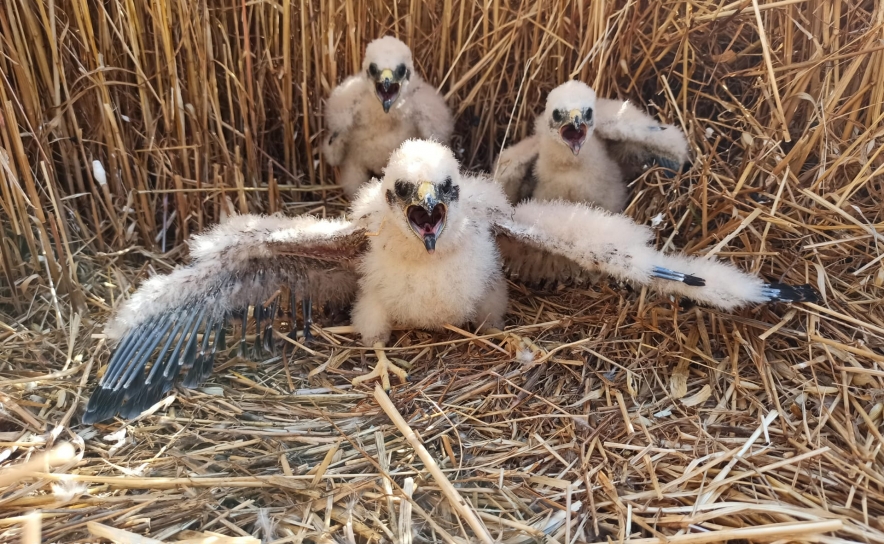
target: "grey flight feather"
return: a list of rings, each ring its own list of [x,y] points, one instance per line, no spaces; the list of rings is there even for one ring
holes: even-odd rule
[[[244,315],[253,306],[257,326],[265,318],[264,342],[270,345],[269,329],[277,310],[280,290],[284,289],[318,301],[349,301],[355,293],[357,277],[355,263],[368,246],[364,228],[346,221],[302,217],[292,218],[244,215],[237,216],[206,233],[195,237],[192,243],[192,263],[169,274],[151,278],[126,301],[106,328],[107,336],[118,343],[98,388],[91,397],[83,418],[84,424],[104,420],[119,412],[124,417],[132,417],[159,400],[180,377],[186,387],[196,387],[211,373],[215,354],[226,347],[224,325],[231,318]]]

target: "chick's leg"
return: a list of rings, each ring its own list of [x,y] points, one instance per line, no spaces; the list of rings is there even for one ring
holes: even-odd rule
[[[383,351],[386,341],[389,340],[392,327],[386,307],[378,297],[374,291],[367,291],[357,298],[353,306],[352,319],[353,325],[360,334],[366,345],[372,344],[378,360],[377,364],[372,372],[358,377],[351,381],[354,386],[360,383],[380,377],[385,391],[390,391],[389,372],[393,372],[404,381],[408,378],[406,372],[391,362]]]
[[[403,369],[398,367],[391,361],[387,357],[384,351],[384,342],[377,342],[373,345],[378,361],[375,367],[370,373],[356,377],[350,382],[354,385],[380,377],[383,389],[388,392],[391,388],[389,373],[391,372],[397,375],[403,383],[407,380],[407,372]]]

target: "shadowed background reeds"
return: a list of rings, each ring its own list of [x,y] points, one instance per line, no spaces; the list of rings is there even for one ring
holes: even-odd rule
[[[260,366],[231,357],[203,389],[178,393],[174,404],[133,424],[79,425],[79,410],[109,355],[100,327],[114,306],[145,278],[186,261],[186,237],[214,223],[225,210],[341,215],[347,205],[319,154],[324,96],[359,67],[366,42],[387,33],[411,45],[417,68],[446,97],[458,120],[453,147],[467,169],[489,170],[502,145],[526,137],[549,89],[575,76],[595,87],[600,96],[627,98],[687,132],[694,156],[690,170],[670,181],[653,170],[635,182],[627,214],[656,228],[657,247],[718,256],[772,280],[814,284],[823,296],[819,305],[757,307],[730,315],[702,308],[680,308],[664,298],[604,282],[591,287],[530,289],[513,283],[509,324],[547,353],[528,366],[460,331],[433,335],[416,331],[397,332],[398,356],[415,363],[414,383],[394,388],[393,401],[495,537],[514,544],[548,536],[559,543],[709,533],[708,541],[739,538],[791,539],[806,522],[843,521],[843,527],[820,541],[884,542],[884,443],[880,431],[884,401],[884,206],[884,3],[830,0],[618,2],[549,0],[473,1],[7,0],[0,11],[0,463],[13,465],[61,438],[77,445],[79,460],[55,470],[75,476],[41,475],[0,490],[0,539],[18,538],[22,516],[41,507],[45,541],[83,541],[95,521],[161,540],[203,538],[208,532],[313,543],[369,539],[470,541],[473,533],[444,500],[398,431],[382,415],[368,390],[349,390],[348,379],[368,363],[354,336],[323,333],[309,352],[296,347]],[[412,502],[404,498],[407,475],[417,480]],[[768,533],[743,535],[728,530],[766,526]]]

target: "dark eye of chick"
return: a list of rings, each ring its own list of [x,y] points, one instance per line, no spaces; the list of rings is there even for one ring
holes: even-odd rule
[[[583,116],[586,123],[592,121],[593,115],[593,109],[591,108],[585,108],[583,112]]]
[[[411,183],[404,181],[400,180],[395,182],[395,190],[396,194],[399,198],[404,199],[410,196],[412,192],[413,187]]]
[[[554,110],[552,113],[552,117],[554,122],[559,123],[564,119],[564,117],[560,110]]]
[[[368,73],[370,77],[375,78],[377,77],[379,73],[379,69],[375,63],[371,63],[368,69]]]
[[[396,67],[395,75],[397,79],[402,79],[405,77],[406,73],[406,68],[404,64],[401,64]]]
[[[451,178],[447,177],[439,187],[439,191],[441,195],[447,196],[451,193],[453,186]]]

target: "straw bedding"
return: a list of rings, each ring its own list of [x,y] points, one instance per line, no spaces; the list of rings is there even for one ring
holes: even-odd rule
[[[0,7],[0,443],[0,541],[57,542],[109,541],[276,542],[542,542],[708,542],[728,540],[884,542],[884,310],[882,139],[884,135],[884,5],[873,1],[607,2],[557,1],[308,2],[11,0]],[[178,392],[148,416],[84,427],[77,418],[110,353],[100,327],[117,302],[148,277],[187,260],[186,238],[216,221],[225,210],[341,215],[346,205],[316,147],[322,132],[321,103],[334,84],[358,67],[365,42],[387,32],[411,43],[420,72],[444,93],[458,118],[454,147],[466,168],[488,169],[502,144],[524,138],[549,89],[576,76],[605,96],[628,98],[686,130],[695,156],[691,170],[670,181],[653,170],[633,183],[628,216],[655,227],[657,247],[723,258],[771,280],[814,284],[823,296],[818,304],[762,306],[731,314],[690,306],[603,280],[587,286],[511,286],[508,327],[529,341],[527,346],[454,329],[438,334],[397,330],[391,356],[411,363],[413,382],[393,388],[390,401],[348,381],[374,362],[338,316],[320,315],[315,344],[294,345],[260,363],[225,357],[203,388]],[[37,456],[64,441],[74,446],[51,463]],[[464,501],[459,509],[447,500],[439,470]],[[391,423],[398,412],[408,428]]]

